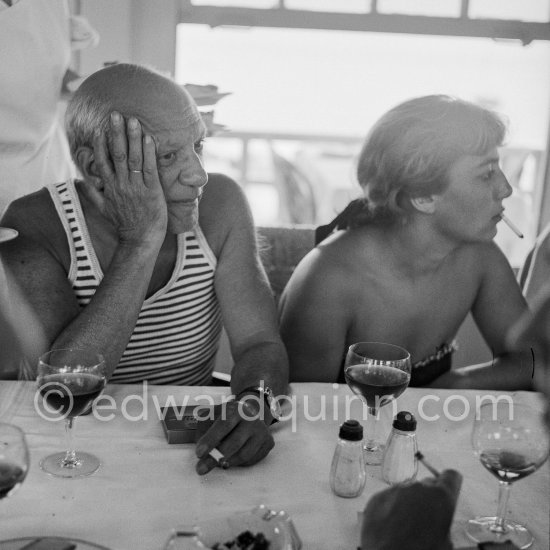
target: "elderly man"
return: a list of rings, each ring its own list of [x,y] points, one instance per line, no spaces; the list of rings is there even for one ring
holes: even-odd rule
[[[207,454],[216,446],[225,456],[225,466],[248,465],[263,459],[274,445],[268,427],[277,414],[273,397],[286,391],[288,373],[287,358],[278,333],[276,312],[269,286],[257,255],[253,223],[244,195],[236,183],[220,174],[207,175],[200,159],[206,130],[192,99],[182,87],[151,70],[135,65],[117,64],[98,71],[85,80],[68,105],[66,125],[73,158],[83,179],[55,184],[12,203],[1,224],[19,230],[20,238],[4,246],[3,257],[43,324],[50,348],[84,347],[102,353],[107,361],[109,381],[121,383],[148,382],[162,384],[200,385],[210,383],[222,322],[227,330],[235,363],[230,385],[238,400],[226,408],[226,419],[218,419],[197,443],[197,473],[204,474],[218,463]],[[259,418],[258,407],[267,413]]]

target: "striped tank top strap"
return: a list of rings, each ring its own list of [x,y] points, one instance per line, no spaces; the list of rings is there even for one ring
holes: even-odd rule
[[[48,186],[49,191],[66,233],[71,257],[71,264],[68,279],[72,286],[80,306],[87,306],[103,277],[101,269],[91,242],[81,206],[73,180],[68,181]]]

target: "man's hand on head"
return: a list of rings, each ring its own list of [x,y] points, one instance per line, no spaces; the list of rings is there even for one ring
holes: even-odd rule
[[[102,183],[102,190],[97,190],[93,193],[94,201],[102,213],[116,228],[121,242],[141,244],[153,238],[162,243],[165,237],[168,216],[166,202],[160,181],[156,163],[156,150],[153,138],[144,132],[139,121],[132,117],[126,121],[120,113],[114,111],[110,118],[109,133],[96,131],[93,142],[95,170]]]

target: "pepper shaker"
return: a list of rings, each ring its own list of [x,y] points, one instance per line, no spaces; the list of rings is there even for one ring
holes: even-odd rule
[[[400,411],[396,416],[393,422],[393,426],[386,445],[383,457],[382,466],[382,479],[391,485],[402,483],[412,482],[416,478],[418,467],[417,460],[415,456],[417,450],[416,431],[416,420],[413,414],[407,411]]]
[[[360,495],[364,488],[366,480],[365,464],[363,454],[363,429],[360,423],[356,420],[347,420],[340,426],[339,437],[333,456],[330,474],[330,484],[331,488],[336,495],[349,498],[356,497]]]

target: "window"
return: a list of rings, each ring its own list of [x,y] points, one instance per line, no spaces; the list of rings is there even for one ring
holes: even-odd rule
[[[260,9],[269,9],[277,6],[279,0],[191,0],[191,4],[195,6],[205,6],[232,7],[244,7]]]
[[[497,240],[513,264],[520,266],[535,237],[549,123],[550,71],[550,43],[536,40],[523,47],[519,42],[499,41],[481,38],[430,36],[280,28],[209,27],[205,25],[179,24],[177,35],[176,79],[182,83],[216,84],[222,92],[232,92],[215,107],[215,119],[228,127],[229,131],[207,141],[206,150],[207,167],[227,172],[243,185],[249,197],[257,224],[296,223],[325,223],[358,193],[354,172],[354,161],[362,140],[372,124],[382,113],[403,100],[425,94],[446,93],[479,103],[503,113],[509,120],[508,144],[501,154],[504,169],[514,187],[514,194],[507,202],[507,213],[526,235],[526,239],[518,240],[504,224],[500,224]],[[448,15],[458,2],[418,2],[439,7],[441,14]],[[491,2],[471,2],[470,11],[480,17]],[[406,4],[411,2],[378,0],[379,10]],[[536,2],[522,2],[524,15],[530,6],[537,17],[543,17]],[[286,7],[302,5],[303,10],[307,0],[286,0]],[[313,206],[297,213],[296,204],[306,204],[309,199]]]
[[[461,8],[461,4],[460,0],[424,0],[420,2],[411,2],[407,0],[379,0],[378,5],[378,11],[381,13],[396,13],[414,15],[422,15],[456,17],[460,16]]]
[[[469,15],[474,18],[513,19],[518,20],[540,22],[546,22],[550,21],[550,6],[548,0],[470,0],[470,6]]]
[[[340,0],[285,0],[284,4],[286,8],[298,10],[308,10],[320,12],[360,13],[368,13],[371,9],[371,0],[347,0],[343,2]]]

